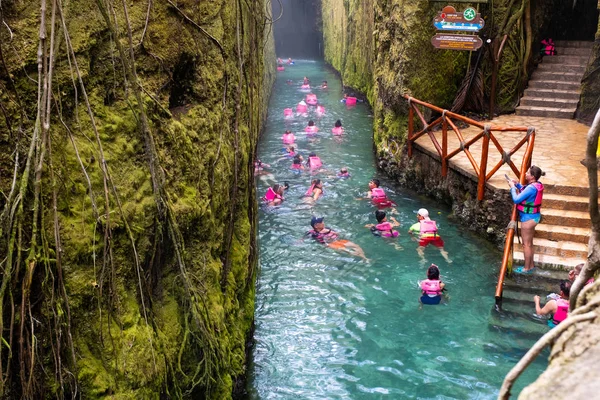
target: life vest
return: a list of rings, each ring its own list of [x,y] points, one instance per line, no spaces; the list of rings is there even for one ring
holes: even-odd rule
[[[293,144],[295,140],[295,135],[292,133],[288,133],[290,134],[284,134],[282,137],[283,143],[286,144]]]
[[[317,105],[317,107],[316,112],[320,114],[324,114],[325,113],[325,109],[324,106],[320,105]]]
[[[548,38],[549,39],[544,39],[541,41],[542,47],[541,51],[542,55],[556,55],[556,52],[554,43],[552,39]]]
[[[332,133],[335,135],[342,135],[343,133],[343,128],[341,127],[336,127],[332,128]]]
[[[371,189],[371,197],[374,199],[385,199],[386,197],[386,195],[383,189],[376,187],[378,188],[375,188]]]
[[[285,108],[284,111],[284,117],[292,117],[293,115],[293,109],[291,108]]]
[[[525,214],[535,214],[540,212],[542,201],[544,187],[541,182],[535,182],[530,184],[536,188],[537,192],[535,199],[533,203],[524,201],[517,205],[517,209],[521,212]]]
[[[291,166],[291,169],[295,169],[298,170],[302,169],[302,164],[297,164],[293,163]]]
[[[333,232],[330,228],[326,227],[324,229],[319,232],[313,229],[307,232],[307,235],[311,235],[314,239],[321,243],[325,243],[327,241],[331,241],[335,240],[338,236],[337,233]],[[327,234],[323,232],[327,230]]]
[[[393,230],[393,227],[390,222],[384,222],[379,224],[375,225],[376,230],[381,232],[381,236],[388,237],[397,237],[399,233],[399,232]]]
[[[569,305],[569,301],[562,298],[556,300],[557,304],[557,310],[553,316],[552,319],[555,324],[557,324],[561,322],[566,319],[568,315]]]
[[[310,133],[314,133],[318,132],[318,127],[314,125],[310,126],[308,126],[305,128],[305,132]]]
[[[441,295],[442,291],[442,290],[440,286],[440,280],[432,280],[428,279],[423,281],[420,284],[421,289],[423,292],[423,294],[432,295]]]
[[[436,223],[434,222],[436,221],[423,219],[419,221],[420,229],[420,236],[423,237],[433,237],[437,236],[438,229]]]
[[[350,174],[348,172],[342,173],[341,172],[337,174],[337,177],[342,178],[349,178],[350,176]]]
[[[263,199],[264,200],[268,202],[270,202],[276,199],[282,199],[282,196],[278,194],[270,187],[269,187],[264,196]]]
[[[311,105],[315,105],[318,103],[317,96],[314,94],[307,94],[306,97],[306,103],[307,103]]]
[[[312,169],[316,169],[321,167],[322,165],[322,163],[319,157],[315,156],[313,157],[309,157],[309,167]]]
[[[305,193],[305,196],[312,196],[315,188],[316,188],[314,184],[312,185],[311,185]],[[323,191],[321,188],[321,192],[323,193]]]

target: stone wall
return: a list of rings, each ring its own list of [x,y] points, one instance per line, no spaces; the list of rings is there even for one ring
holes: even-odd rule
[[[0,398],[231,398],[234,381],[245,375],[246,341],[253,320],[256,265],[256,204],[253,186],[253,161],[275,73],[274,45],[264,1],[194,1],[35,0],[2,2],[0,38],[0,191],[0,263],[2,270],[0,298],[2,344],[0,348]]]

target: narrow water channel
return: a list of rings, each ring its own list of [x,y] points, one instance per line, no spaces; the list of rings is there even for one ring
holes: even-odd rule
[[[537,337],[519,329],[498,329],[493,322],[494,289],[501,254],[486,243],[448,220],[449,209],[395,186],[377,171],[372,148],[372,118],[368,106],[360,104],[350,109],[339,101],[342,96],[341,81],[320,62],[300,61],[279,74],[272,95],[267,126],[259,144],[259,158],[271,168],[257,179],[259,197],[263,195],[270,184],[288,181],[290,186],[282,206],[262,209],[259,218],[260,270],[257,289],[255,344],[249,371],[249,392],[252,399],[365,399],[369,398],[470,399],[494,399],[505,375],[534,342]],[[365,225],[375,222],[373,205],[365,199],[368,181],[375,177],[379,178],[391,198],[397,203],[395,218],[401,223],[399,238],[386,239],[373,236]],[[452,263],[447,263],[435,247],[427,246],[422,260],[416,250],[417,244],[407,232],[416,219],[416,211],[423,206],[437,222]],[[324,216],[326,225],[341,233],[340,237],[356,243],[364,249],[369,262],[333,250],[303,236],[310,228],[311,216]],[[316,152],[323,162],[325,171],[313,177],[307,170],[297,175],[290,168],[291,160],[283,157],[281,137],[286,128],[296,132],[296,149],[306,158],[309,152]],[[448,290],[448,301],[443,305],[419,307],[417,281],[426,278],[426,268],[432,263],[439,265]],[[283,108],[294,107],[307,94],[299,89],[304,75],[316,86],[326,79],[329,88],[312,90],[327,110],[321,118],[310,108],[308,115],[284,120]],[[314,204],[302,197],[314,177],[324,180],[324,196]],[[547,363],[542,356],[518,381],[514,394],[535,379]],[[320,129],[318,134],[308,138],[302,131],[311,118]],[[331,128],[340,118],[347,133],[341,138],[332,135]],[[345,165],[352,176],[348,179],[335,179],[336,172]]]

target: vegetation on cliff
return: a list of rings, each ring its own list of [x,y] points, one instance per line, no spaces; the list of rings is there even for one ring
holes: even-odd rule
[[[171,397],[230,398],[234,380],[244,374],[246,338],[253,320],[256,255],[255,235],[256,211],[252,182],[255,146],[266,111],[267,97],[274,78],[274,51],[265,2],[175,0],[136,2],[121,0],[42,0],[31,2],[3,2],[1,6],[0,55],[0,101],[3,119],[0,134],[0,247],[2,274],[0,298],[2,344],[0,348],[0,393],[5,398],[82,397],[148,398]]]

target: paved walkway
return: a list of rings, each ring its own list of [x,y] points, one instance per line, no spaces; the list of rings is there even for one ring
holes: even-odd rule
[[[532,164],[539,166],[546,174],[541,180],[544,184],[588,188],[587,170],[579,161],[585,157],[587,134],[589,127],[574,120],[524,116],[510,114],[497,117],[492,121],[492,125],[509,126],[534,126],[536,130]],[[477,179],[472,166],[464,152],[460,152],[450,160],[449,166]],[[493,132],[504,149],[509,150],[526,134],[522,132]],[[507,173],[511,178],[517,178],[509,167],[505,163],[487,183],[493,187],[509,189],[503,174]],[[501,160],[501,155],[490,140],[488,167],[488,173],[495,164]],[[438,155],[428,135],[424,135],[416,141],[417,145],[430,153]],[[459,141],[454,131],[448,130],[448,153],[459,147]],[[469,148],[477,164],[481,162],[481,149],[482,139]],[[463,136],[466,142],[482,130],[476,127],[461,129]],[[524,151],[525,144],[512,158],[515,165],[520,168]],[[440,146],[442,139],[442,133],[441,130],[434,132]]]

